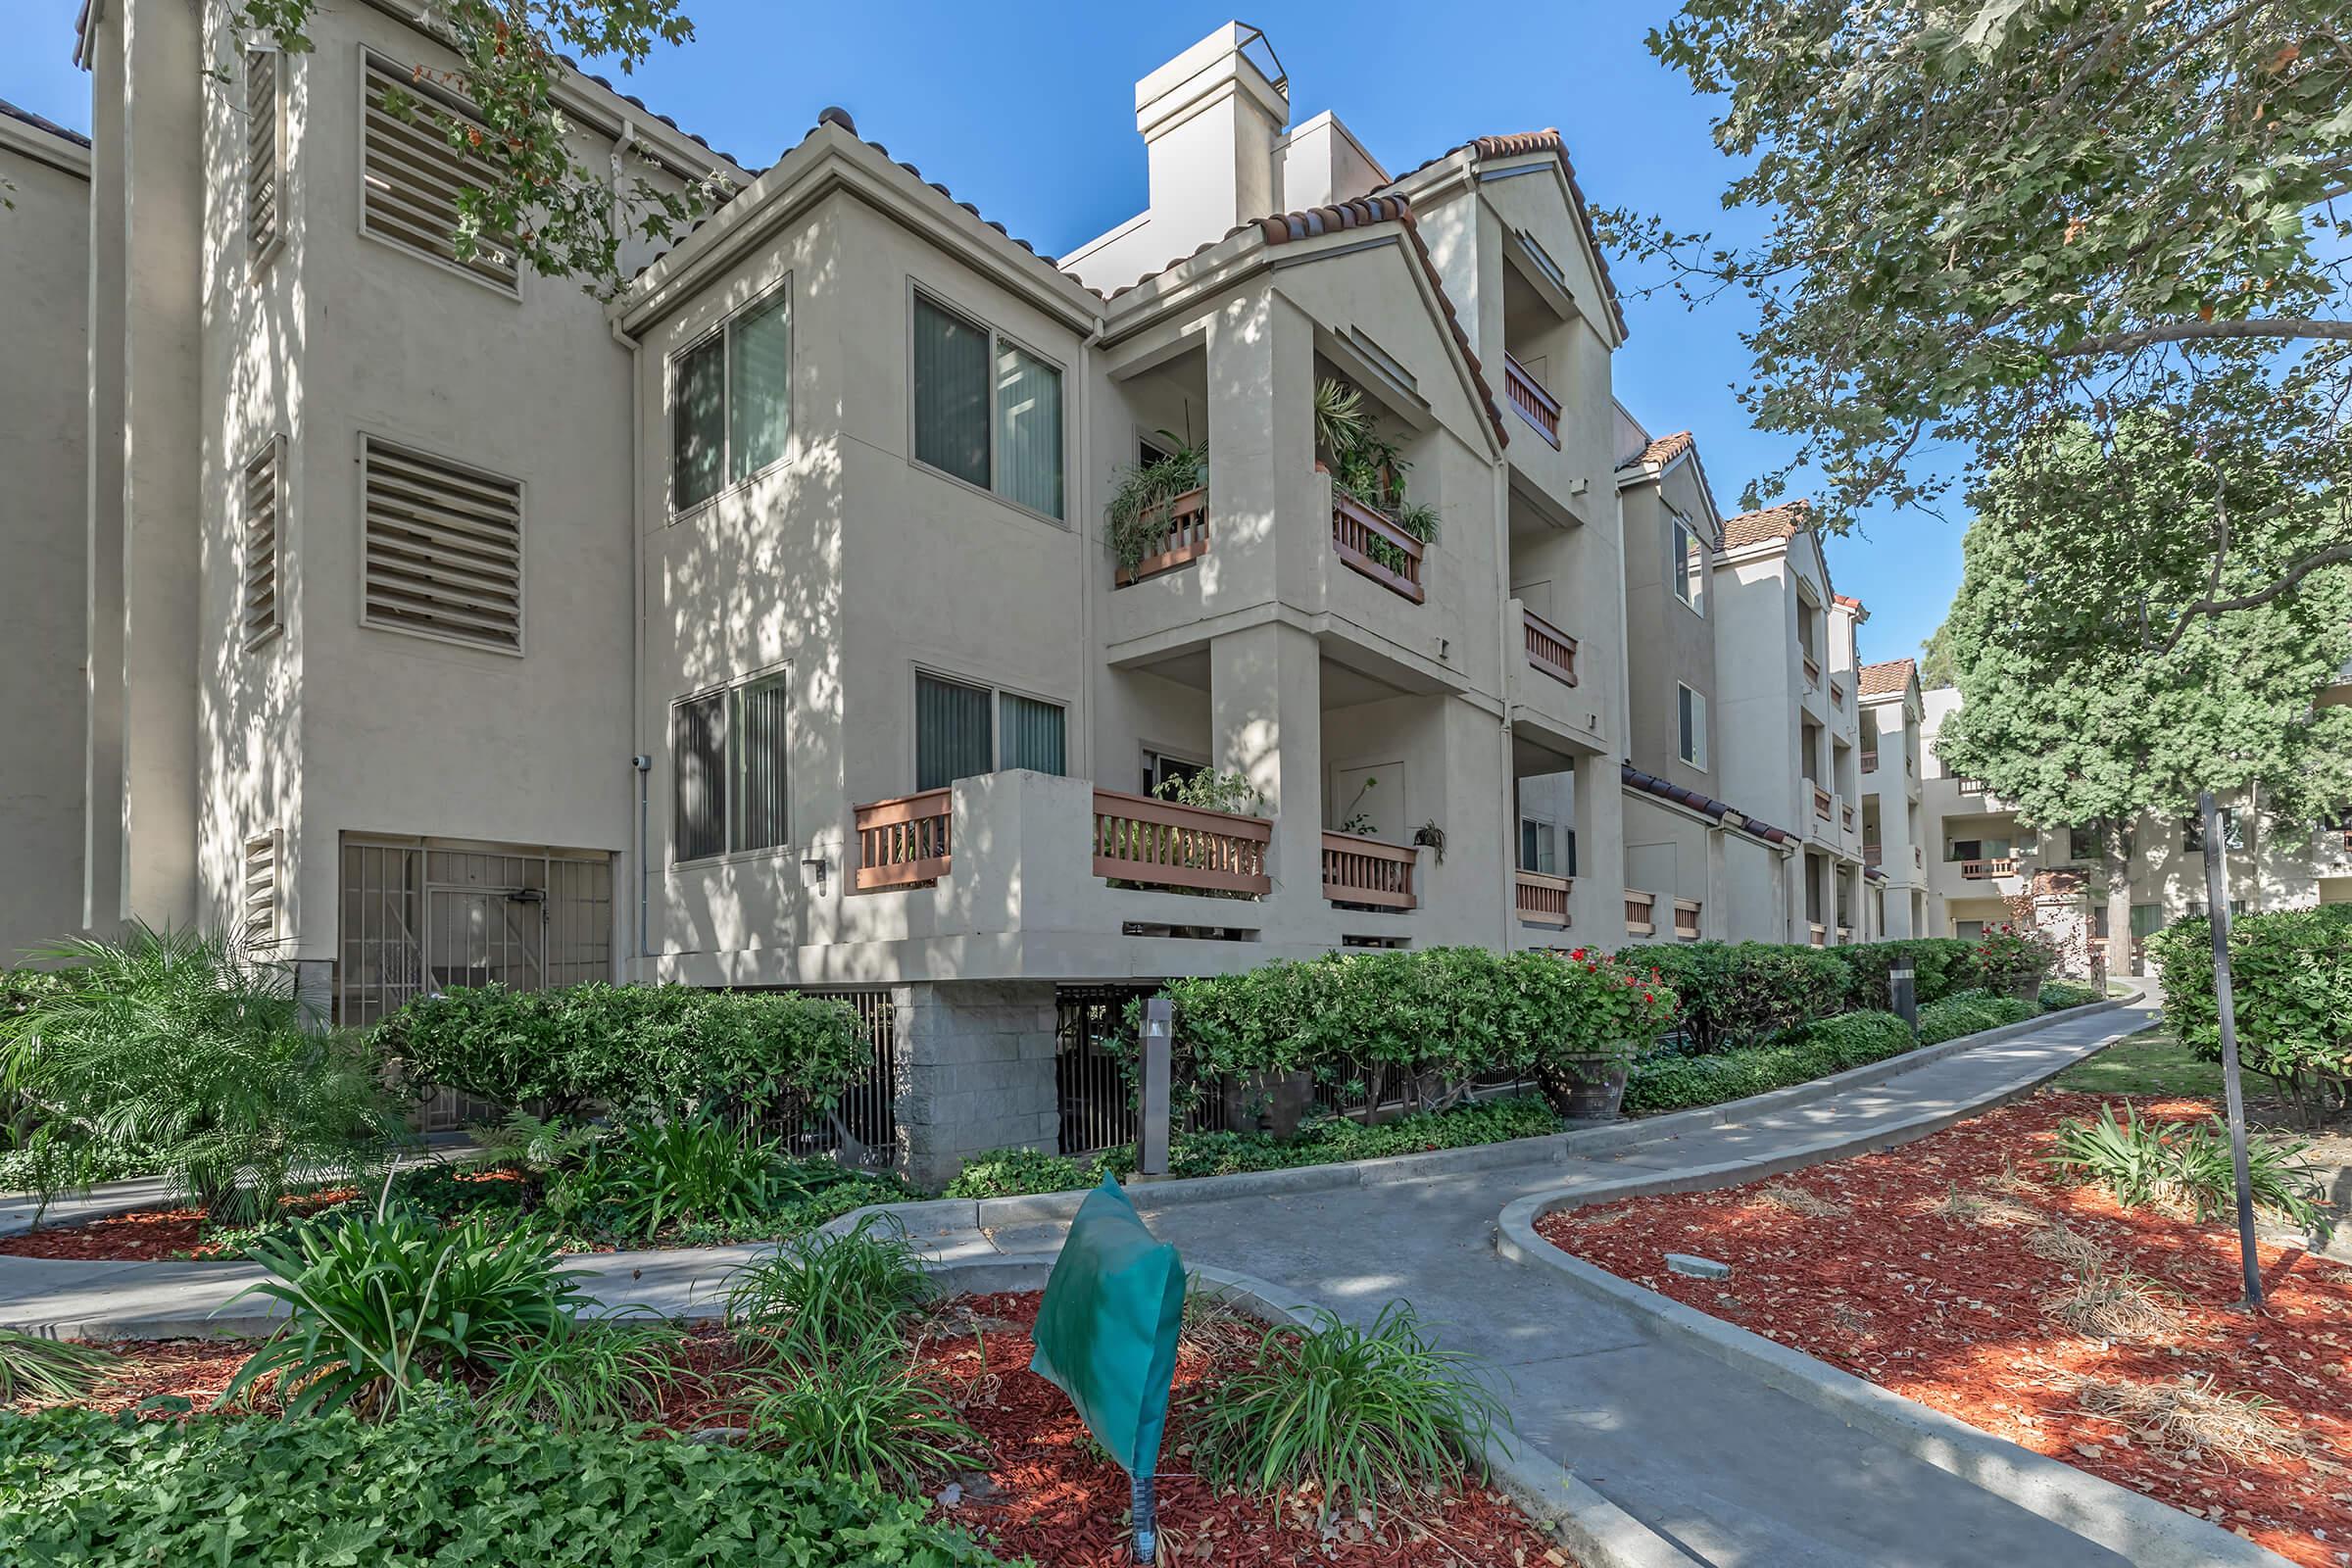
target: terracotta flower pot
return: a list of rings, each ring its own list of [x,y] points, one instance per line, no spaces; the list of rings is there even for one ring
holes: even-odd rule
[[[1565,1054],[1544,1064],[1538,1082],[1546,1101],[1559,1115],[1572,1120],[1606,1121],[1618,1118],[1631,1065],[1631,1052]]]

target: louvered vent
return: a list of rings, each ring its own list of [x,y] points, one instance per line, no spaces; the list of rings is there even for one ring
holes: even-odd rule
[[[281,166],[281,57],[275,50],[254,50],[245,53],[247,127],[245,181],[246,228],[249,263],[258,267],[273,252],[281,232],[280,172]]]
[[[241,894],[240,928],[246,947],[260,949],[273,947],[279,940],[278,900],[277,893],[279,867],[282,857],[280,835],[273,831],[247,840],[245,847]]]
[[[518,654],[522,651],[522,488],[520,482],[490,475],[446,460],[369,438],[365,445],[365,623],[443,638]]]
[[[363,227],[505,287],[514,288],[517,272],[511,241],[504,235],[482,232],[474,256],[461,261],[454,238],[460,221],[459,190],[487,188],[495,180],[494,167],[477,153],[453,149],[442,133],[442,116],[454,117],[466,127],[487,136],[488,131],[444,95],[370,58],[366,74]],[[403,113],[391,105],[405,101]]]
[[[245,648],[252,650],[282,631],[280,569],[283,510],[283,441],[274,437],[243,468],[241,508],[241,587],[240,621]]]

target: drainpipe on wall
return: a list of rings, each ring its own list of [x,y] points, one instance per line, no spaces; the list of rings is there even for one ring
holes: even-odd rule
[[[1494,471],[1496,564],[1498,580],[1498,691],[1501,713],[1499,728],[1500,754],[1502,901],[1499,912],[1501,923],[1498,951],[1507,955],[1512,949],[1516,926],[1516,854],[1519,832],[1515,783],[1515,758],[1510,694],[1514,666],[1511,662],[1511,628],[1508,621],[1512,570],[1509,550],[1507,449],[1497,460]]]
[[[610,326],[614,341],[629,354],[630,416],[627,433],[631,493],[624,516],[630,587],[630,733],[633,744],[643,744],[644,576],[639,518],[644,487],[640,471],[644,451],[644,421],[641,344],[614,321]],[[640,823],[636,856],[639,892],[632,979],[643,981],[644,960],[651,956],[648,922],[650,862],[650,779],[653,757],[639,752],[630,759],[638,781]],[[624,122],[620,138],[615,141],[612,158],[615,211],[620,200],[617,183],[621,150],[634,139],[633,129]]]

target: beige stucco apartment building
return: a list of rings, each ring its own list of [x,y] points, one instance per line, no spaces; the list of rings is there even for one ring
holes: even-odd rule
[[[1838,943],[1876,933],[1861,867],[1853,629],[1797,512],[1720,521],[1691,449],[1651,442],[1613,405],[1610,365],[1626,326],[1556,132],[1485,136],[1394,174],[1328,113],[1294,122],[1290,88],[1253,28],[1226,25],[1136,84],[1149,208],[1056,263],[1037,255],[830,111],[768,169],[736,164],[588,76],[564,88],[584,155],[685,182],[715,171],[734,193],[608,306],[497,251],[462,260],[449,240],[463,163],[383,109],[384,88],[440,57],[397,5],[321,12],[313,54],[228,57],[219,10],[176,0],[93,0],[81,37],[98,129],[88,241],[87,704],[52,723],[87,774],[72,818],[87,833],[78,917],[229,925],[295,963],[348,1024],[436,986],[612,978],[841,991],[875,1023],[878,1076],[852,1136],[934,1180],[976,1149],[1099,1138],[1100,1033],[1125,986],[1348,948],[1743,937]],[[1358,393],[1441,524],[1424,540],[1340,488],[1318,460],[1314,400],[1326,382]],[[1206,447],[1206,474],[1131,573],[1112,559],[1104,513],[1123,474],[1171,441]],[[1226,815],[1154,799],[1152,786],[1205,770],[1242,776],[1254,809]]]

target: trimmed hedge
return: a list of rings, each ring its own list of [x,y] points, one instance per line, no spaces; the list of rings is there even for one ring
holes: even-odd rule
[[[1776,1044],[1701,1055],[1654,1054],[1637,1063],[1628,1080],[1623,1108],[1630,1114],[1648,1114],[1715,1104],[1793,1085],[1902,1054],[1916,1045],[1901,1018],[1888,1013],[1856,1011],[1819,1020],[1791,1031]]]
[[[2023,1021],[2037,1015],[2040,1009],[2036,1004],[2010,996],[1997,996],[1982,991],[1965,991],[1919,1009],[1920,1043],[1926,1045],[1937,1044],[1969,1034]]]
[[[1702,1055],[1759,1043],[1800,1024],[1844,1010],[1854,975],[1840,955],[1803,945],[1701,942],[1630,948],[1620,955],[1629,963],[1655,966],[1682,1003],[1678,1020],[1690,1049]]]
[[[786,993],[727,992],[676,985],[623,986],[599,982],[545,992],[515,992],[501,986],[457,989],[412,1002],[375,1027],[376,1046],[418,1084],[453,1090],[510,1107],[544,1106],[563,1113],[601,1103],[622,1120],[708,1108],[723,1112],[758,1108],[791,1097],[829,1104],[863,1071],[867,1054],[863,1025],[849,1004]]]
[[[1282,1141],[1262,1133],[1197,1132],[1180,1134],[1171,1141],[1169,1175],[1194,1177],[1299,1167],[1484,1145],[1559,1132],[1562,1120],[1539,1098],[1519,1097],[1467,1105],[1445,1111],[1413,1113],[1373,1127],[1337,1117],[1308,1123],[1292,1139]],[[1133,1171],[1133,1149],[1121,1147],[1093,1157],[1067,1156],[1018,1149],[991,1151],[970,1160],[945,1190],[945,1197],[978,1199],[1081,1190],[1096,1185],[1105,1167],[1124,1177]]]
[[[2234,1017],[2241,1063],[2281,1083],[2312,1116],[2325,1116],[2352,1102],[2352,905],[2238,915],[2230,922]],[[2220,1048],[2210,921],[2196,916],[2177,922],[2147,939],[2147,949],[2160,968],[2166,1023],[2205,1060],[2219,1060]]]
[[[2044,981],[2036,997],[2043,1011],[2052,1011],[2079,1006],[2103,1000],[2102,994],[2095,988],[2086,984],[2060,979]]]
[[[1855,1009],[1889,1010],[1892,1001],[1887,978],[1888,970],[1906,963],[1915,970],[1914,993],[1916,1004],[1925,1006],[1977,984],[1976,944],[1959,938],[1915,938],[1857,945],[1837,950],[1851,971],[1852,981],[1847,994],[1847,1004]]]
[[[992,1568],[1003,1561],[955,1528],[925,1521],[926,1506],[723,1445],[541,1430],[483,1434],[462,1410],[428,1412],[374,1426],[343,1414],[285,1422],[206,1417],[175,1424],[68,1410],[0,1419],[0,1561],[104,1568],[227,1562],[246,1568],[344,1563],[388,1568],[463,1563],[478,1568],[614,1568],[634,1564],[695,1564],[702,1568],[898,1564],[905,1568]]]

